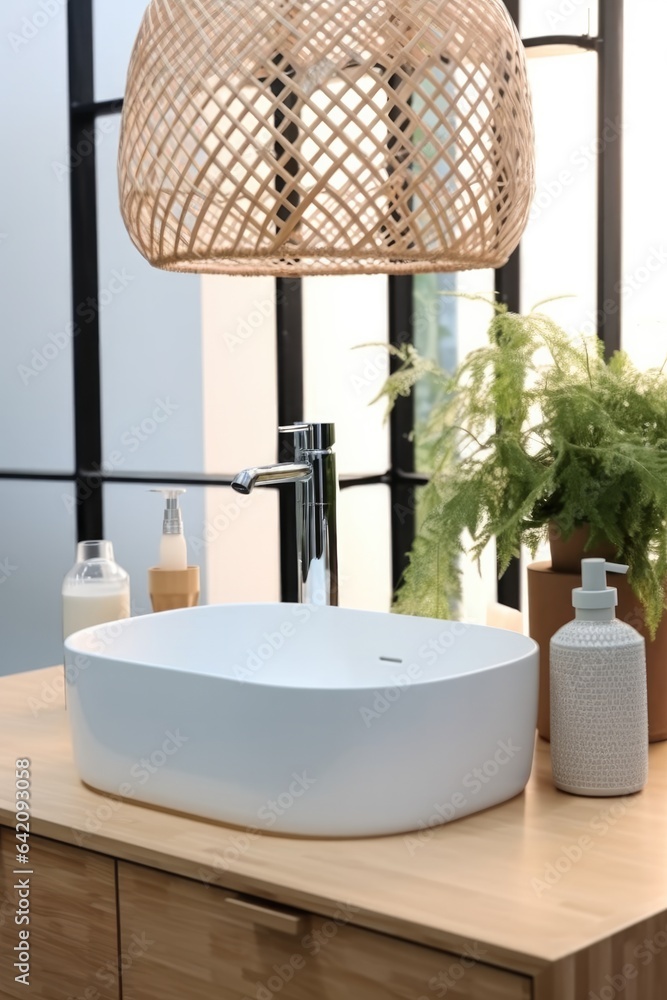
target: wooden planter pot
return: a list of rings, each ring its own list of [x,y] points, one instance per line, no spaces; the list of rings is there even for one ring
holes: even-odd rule
[[[538,733],[545,739],[550,739],[550,706],[549,647],[551,636],[575,616],[572,601],[572,589],[581,585],[580,562],[582,558],[600,557],[616,562],[613,546],[607,545],[583,552],[589,534],[586,527],[576,531],[566,543],[561,540],[557,531],[550,532],[552,561],[533,563],[528,569],[529,627],[531,637],[540,645],[540,689],[538,719]],[[649,717],[649,740],[653,742],[667,740],[667,614],[660,625],[654,641],[650,640],[644,625],[643,608],[623,575],[610,575],[610,585],[617,588],[619,601],[616,613],[618,618],[634,627],[646,639],[648,705]]]

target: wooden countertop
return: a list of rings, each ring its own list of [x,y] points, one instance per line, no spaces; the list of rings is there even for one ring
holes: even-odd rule
[[[551,962],[574,953],[644,919],[667,912],[667,742],[650,747],[650,783],[644,793],[624,799],[584,799],[560,793],[551,786],[549,746],[539,739],[535,767],[526,793],[505,804],[421,834],[363,840],[307,840],[255,834],[106,797],[83,785],[75,772],[64,703],[62,667],[0,678],[0,824],[12,826],[15,759],[32,759],[32,833],[118,857],[331,916],[344,904],[356,924],[455,952],[474,940],[486,946],[486,961],[534,974]]]

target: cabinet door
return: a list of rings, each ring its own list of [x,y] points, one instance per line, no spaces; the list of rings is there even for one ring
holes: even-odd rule
[[[123,1000],[275,1000],[437,1000],[443,996],[475,1000],[531,1000],[531,980],[486,966],[473,948],[465,959],[353,927],[354,914],[342,907],[330,920],[282,908],[214,887],[131,864],[119,863],[119,898],[122,953],[128,957],[123,970]]]
[[[30,837],[29,866],[16,861],[17,850],[14,830],[0,827],[0,1000],[31,997],[35,1000],[119,1000],[118,968],[118,945],[115,880],[115,863],[112,859],[81,849],[34,836]],[[15,968],[20,930],[28,930],[29,977],[27,986],[15,980],[22,970]],[[21,880],[29,880],[29,922],[16,923],[16,911],[19,906],[19,891],[25,898],[26,888],[18,889]],[[18,870],[27,868],[32,875]]]

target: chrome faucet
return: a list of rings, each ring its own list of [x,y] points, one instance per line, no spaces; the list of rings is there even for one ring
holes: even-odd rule
[[[299,423],[279,429],[280,433],[294,435],[294,462],[245,469],[233,479],[232,488],[245,495],[252,493],[254,487],[294,482],[296,487],[297,523],[297,555],[299,571],[299,602],[308,604],[337,606],[338,602],[337,515],[338,484],[334,451],[335,433],[334,425],[326,423]]]

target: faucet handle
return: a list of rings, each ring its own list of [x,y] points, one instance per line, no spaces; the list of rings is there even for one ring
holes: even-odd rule
[[[297,433],[301,431],[308,431],[311,425],[305,422],[297,422],[290,425],[283,425],[278,428],[279,433]]]
[[[298,422],[291,425],[279,426],[278,430],[280,435],[286,434],[292,435],[293,439],[292,448],[295,456],[301,455],[305,452],[309,450],[311,443],[311,437],[310,433],[311,427],[308,423],[302,422]],[[280,455],[284,457],[282,451]]]
[[[310,442],[310,433],[311,425],[305,422],[297,422],[291,425],[279,426],[278,430],[279,434],[293,434],[295,447],[305,450],[308,446]]]
[[[335,425],[331,423],[315,423],[299,422],[292,425],[278,427],[280,434],[294,434],[295,448],[301,451],[327,451],[335,444]]]

